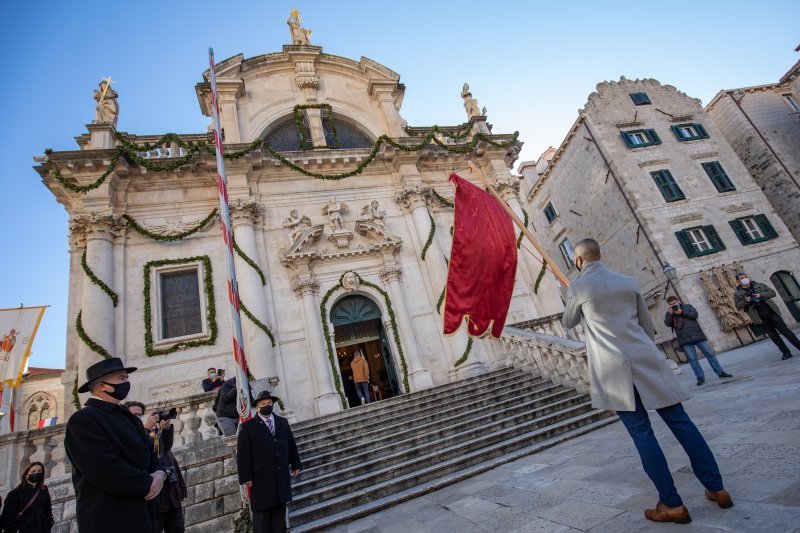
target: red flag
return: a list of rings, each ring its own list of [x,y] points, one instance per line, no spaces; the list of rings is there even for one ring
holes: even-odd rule
[[[454,228],[445,299],[444,334],[452,334],[456,332],[466,317],[468,322],[468,334],[479,337],[489,331],[494,338],[500,337],[504,326],[513,290],[517,261],[516,237],[512,220],[493,196],[452,173],[449,179],[456,185]]]

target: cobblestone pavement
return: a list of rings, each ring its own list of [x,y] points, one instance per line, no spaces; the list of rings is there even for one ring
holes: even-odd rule
[[[769,340],[720,354],[719,359],[724,369],[735,377],[725,380],[718,379],[705,361],[701,360],[707,383],[699,388],[689,365],[682,365],[680,378],[694,394],[684,405],[709,443],[719,463],[726,489],[731,493],[736,506],[725,511],[703,497],[703,487],[694,476],[684,451],[657,415],[650,413],[654,429],[670,464],[676,485],[694,521],[689,525],[657,524],[644,519],[643,510],[656,504],[658,495],[643,471],[637,453],[624,427],[619,422],[475,477],[335,529],[339,533],[489,532],[516,533],[548,532],[717,531],[800,532],[800,356],[781,362],[779,352]]]

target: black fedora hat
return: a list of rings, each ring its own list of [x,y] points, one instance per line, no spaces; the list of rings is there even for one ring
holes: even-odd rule
[[[130,374],[138,369],[135,367],[125,367],[121,359],[119,358],[108,358],[92,365],[86,369],[86,382],[77,389],[77,392],[84,393],[89,391],[89,383],[101,377],[117,371],[124,371]]]
[[[268,390],[263,390],[265,391],[260,392],[256,398],[252,400],[251,405],[253,407],[255,407],[257,403],[261,400],[270,399],[274,402],[280,401],[279,398],[271,394]]]

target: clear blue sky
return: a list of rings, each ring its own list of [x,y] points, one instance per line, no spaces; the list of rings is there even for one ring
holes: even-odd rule
[[[793,1],[549,2],[333,1],[123,2],[118,1],[0,1],[0,51],[4,73],[0,80],[0,99],[5,120],[0,139],[4,199],[0,214],[4,246],[0,292],[0,307],[50,304],[33,348],[32,366],[63,367],[66,329],[75,319],[66,315],[68,272],[67,215],[32,170],[32,157],[47,149],[76,149],[74,139],[95,116],[92,92],[101,77],[111,75],[116,81],[120,107],[119,130],[140,134],[204,132],[209,120],[201,115],[193,87],[207,65],[206,48],[214,46],[218,61],[241,52],[247,57],[280,50],[290,39],[285,21],[292,7],[300,8],[305,27],[313,29],[312,44],[324,46],[325,52],[357,59],[364,55],[397,71],[408,88],[401,113],[411,126],[460,124],[466,119],[459,93],[466,81],[498,133],[519,130],[526,144],[520,159],[534,159],[550,145],[558,146],[598,81],[652,77],[708,102],[718,90],[775,82],[798,58],[800,3]]]

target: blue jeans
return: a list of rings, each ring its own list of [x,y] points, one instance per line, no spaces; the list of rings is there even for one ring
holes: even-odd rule
[[[724,372],[713,351],[707,341],[697,341],[695,342],[681,345],[687,357],[697,379],[704,379],[704,373],[700,364],[697,359],[696,350],[697,346],[705,356],[714,372],[718,375],[722,374]]]
[[[356,382],[355,385],[357,394],[360,400],[364,403],[368,404],[370,403],[369,382]]]
[[[642,404],[638,391],[634,389],[636,405],[636,411],[618,411],[617,413],[632,438],[639,454],[645,472],[657,488],[660,502],[670,507],[682,506],[682,500],[678,494],[665,457],[654,435],[647,412]],[[715,492],[723,489],[721,474],[712,452],[700,432],[683,408],[681,403],[656,410],[679,442],[689,457],[693,472],[700,482],[710,491]]]

